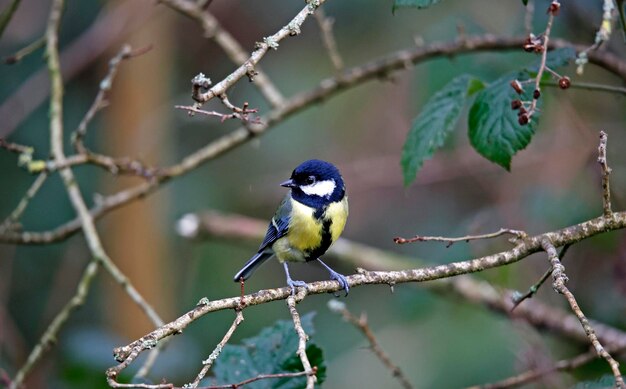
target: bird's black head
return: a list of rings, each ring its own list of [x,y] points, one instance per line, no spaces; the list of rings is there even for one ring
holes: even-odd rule
[[[345,188],[343,180],[339,171],[333,164],[320,160],[309,160],[304,162],[294,169],[290,179],[280,185],[287,187],[292,188],[292,195],[294,199],[304,204],[318,209],[330,203],[342,200],[345,194]]]

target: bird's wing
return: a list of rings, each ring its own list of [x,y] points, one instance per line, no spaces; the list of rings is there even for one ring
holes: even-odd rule
[[[292,207],[289,193],[283,200],[278,208],[270,223],[264,239],[259,248],[259,252],[263,251],[269,246],[270,246],[278,239],[287,234]]]

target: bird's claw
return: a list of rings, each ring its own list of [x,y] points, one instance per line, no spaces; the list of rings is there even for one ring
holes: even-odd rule
[[[350,287],[346,277],[345,276],[341,274],[331,270],[330,273],[331,279],[338,281],[343,290],[345,290],[345,296],[347,296],[349,292]],[[336,294],[335,295],[336,297],[340,297]]]
[[[292,291],[292,295],[295,296],[296,294],[296,288],[299,287],[303,287],[307,288],[308,286],[308,284],[306,282],[298,280],[293,280],[290,278],[288,278],[287,281],[288,286],[290,287]]]

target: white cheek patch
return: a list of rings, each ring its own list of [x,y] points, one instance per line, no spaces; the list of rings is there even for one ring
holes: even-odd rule
[[[336,187],[335,181],[331,179],[331,180],[318,181],[313,184],[305,186],[301,186],[300,188],[305,194],[310,195],[314,195],[322,197],[329,197],[334,191]]]

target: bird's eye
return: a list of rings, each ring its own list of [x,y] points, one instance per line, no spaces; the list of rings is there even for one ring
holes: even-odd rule
[[[311,185],[315,183],[316,181],[315,177],[313,176],[308,176],[305,181],[307,185]]]

